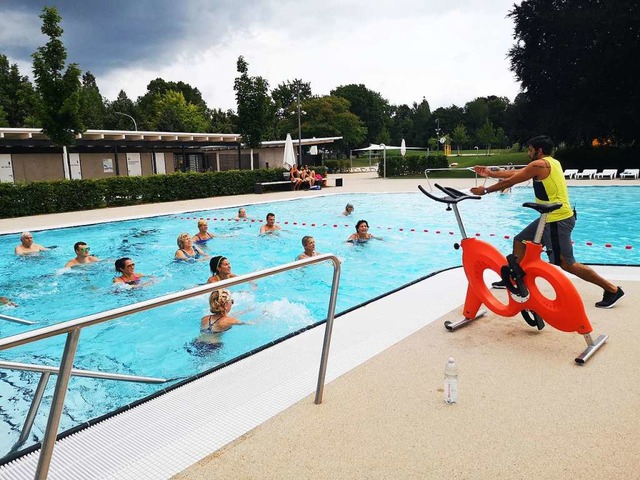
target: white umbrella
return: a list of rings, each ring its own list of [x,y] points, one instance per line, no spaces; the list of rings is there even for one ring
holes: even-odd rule
[[[293,142],[290,134],[288,132],[285,143],[283,162],[283,166],[289,169],[296,163],[296,157]]]
[[[401,142],[400,151],[402,156],[404,157],[406,155],[407,147],[406,149],[406,144],[404,138],[403,138]]]

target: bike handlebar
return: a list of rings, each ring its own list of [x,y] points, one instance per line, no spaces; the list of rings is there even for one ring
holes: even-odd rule
[[[447,195],[446,197],[439,197],[435,196],[428,192],[420,185],[418,185],[419,190],[424,194],[435,201],[448,204],[456,204],[461,201],[469,199],[479,200],[482,197],[475,195],[470,195],[457,190],[451,187],[443,187],[436,183],[433,185],[436,187]]]

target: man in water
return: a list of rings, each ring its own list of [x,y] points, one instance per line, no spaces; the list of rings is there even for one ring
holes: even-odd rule
[[[525,168],[518,170],[504,170],[494,171],[484,166],[475,166],[473,170],[481,176],[502,179],[502,181],[488,187],[480,186],[471,188],[470,191],[475,195],[483,195],[505,189],[526,181],[532,180],[537,204],[562,203],[562,207],[548,214],[542,242],[546,249],[551,262],[566,271],[586,281],[599,286],[604,289],[603,299],[594,306],[601,308],[611,308],[624,294],[622,289],[599,275],[591,268],[577,262],[573,256],[571,233],[575,225],[576,218],[570,206],[568,191],[561,164],[551,156],[553,143],[549,136],[537,136],[527,142],[530,161]],[[535,220],[514,238],[513,252],[519,261],[524,257],[526,241],[533,241],[539,220]],[[501,281],[493,283],[493,288],[506,288],[505,284]]]
[[[266,234],[272,234],[282,229],[280,226],[275,224],[275,213],[268,213],[266,217],[266,225],[261,226],[259,234],[261,235]]]
[[[23,232],[20,237],[21,244],[15,247],[15,254],[20,256],[32,254],[48,250],[48,249],[38,244],[34,243],[33,237],[30,232]]]
[[[76,257],[72,259],[65,264],[65,268],[67,268],[79,265],[97,262],[100,260],[96,257],[90,254],[90,247],[84,242],[78,242],[74,244],[74,250],[76,254]]]
[[[311,236],[304,236],[301,241],[302,245],[304,249],[304,252],[297,256],[295,260],[302,260],[300,259],[310,258],[319,254],[315,250],[315,239]]]

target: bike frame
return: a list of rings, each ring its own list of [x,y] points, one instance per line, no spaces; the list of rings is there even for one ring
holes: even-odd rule
[[[454,211],[462,237],[461,243],[463,268],[468,281],[467,291],[463,311],[464,318],[457,322],[446,322],[444,327],[452,331],[471,322],[485,314],[479,310],[483,304],[495,314],[506,317],[512,317],[523,311],[533,311],[554,328],[564,332],[575,332],[583,335],[588,347],[575,361],[580,364],[584,364],[590,356],[606,342],[608,336],[602,335],[594,342],[590,334],[593,330],[586,313],[581,297],[573,284],[560,269],[542,260],[542,237],[546,223],[547,212],[540,211],[540,218],[533,242],[526,242],[524,258],[518,263],[525,273],[523,280],[529,293],[525,298],[508,291],[508,303],[501,302],[486,285],[484,278],[485,271],[490,270],[501,276],[501,268],[508,263],[506,257],[492,245],[480,239],[467,237],[457,204],[464,199],[478,199],[482,197],[467,195],[450,188],[434,185],[450,196],[441,198],[430,194],[420,187],[421,191],[434,200],[448,204]],[[541,292],[536,283],[536,279],[542,279],[550,285],[555,293],[555,298],[550,298]]]

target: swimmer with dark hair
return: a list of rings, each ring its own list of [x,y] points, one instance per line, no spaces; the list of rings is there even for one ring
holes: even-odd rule
[[[352,214],[354,210],[354,206],[352,204],[348,203],[345,208],[345,211],[341,215],[348,216]]]
[[[135,272],[135,263],[131,259],[127,257],[123,257],[115,261],[115,271],[122,275],[118,277],[114,277],[113,283],[120,283],[133,286],[140,284],[142,277],[146,276],[146,275]]]
[[[372,234],[368,233],[369,227],[367,220],[359,220],[356,225],[355,230],[356,228],[356,233],[352,234],[348,239],[347,242],[355,243],[359,243],[366,242],[371,239],[376,238]]]
[[[271,234],[278,232],[282,228],[275,223],[276,218],[274,213],[268,213],[266,216],[266,224],[261,226],[259,233],[260,235]]]
[[[0,296],[0,305],[17,306],[17,304],[12,301],[8,298],[6,297]]]
[[[227,257],[221,256],[213,256],[210,261],[210,269],[212,274],[207,281],[207,283],[213,283],[221,281],[230,278],[236,277],[238,275],[231,273],[231,265]]]

